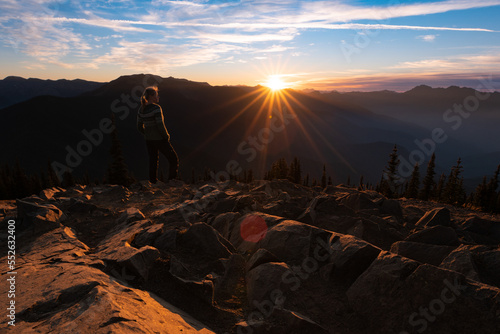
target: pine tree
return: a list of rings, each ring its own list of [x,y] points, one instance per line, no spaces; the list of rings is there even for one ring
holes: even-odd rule
[[[61,180],[60,180],[52,167],[52,163],[49,158],[47,161],[47,187],[49,188],[56,187],[60,187],[61,185]]]
[[[280,158],[272,164],[270,171],[268,173],[268,178],[269,180],[276,179],[287,179],[289,174],[288,168],[288,164],[287,164],[285,159],[284,158]]]
[[[250,183],[253,182],[254,178],[253,174],[253,170],[251,169],[249,169],[247,174],[246,183]]]
[[[420,192],[419,197],[421,199],[426,201],[430,199],[432,194],[432,190],[436,187],[436,183],[434,179],[435,174],[435,154],[433,153],[428,163],[427,168],[426,174],[423,181],[423,186]]]
[[[20,198],[28,196],[32,194],[32,185],[29,178],[26,174],[23,168],[21,167],[19,159],[17,159],[14,168],[13,174],[13,178],[15,181],[15,197]]]
[[[71,171],[65,171],[63,175],[63,179],[62,186],[65,188],[69,188],[75,186],[75,180]]]
[[[465,195],[465,191],[463,187],[463,179],[461,178],[461,174],[463,167],[461,164],[461,159],[459,158],[456,165],[452,167],[446,184],[443,191],[443,202],[449,204],[455,205],[459,205],[463,204]]]
[[[295,157],[290,165],[288,179],[292,182],[293,182],[297,184],[301,184],[302,178],[301,174],[302,174],[300,163],[300,160],[296,157]]]
[[[328,178],[328,185],[331,185],[329,186],[333,185],[332,177],[330,175]]]
[[[364,177],[365,176],[361,175],[359,183],[358,190],[363,190],[364,188]]]
[[[443,200],[443,195],[446,179],[446,175],[443,173],[442,173],[436,187],[434,198],[438,202]]]
[[[324,188],[326,187],[327,183],[327,181],[326,166],[324,163],[323,167],[323,171],[321,181],[321,187]]]
[[[119,140],[114,114],[112,114],[112,118],[113,130],[111,134],[111,146],[110,150],[111,162],[108,168],[108,183],[113,184],[122,185],[127,187],[133,182],[129,174],[122,151],[121,144]]]
[[[408,198],[417,198],[418,196],[420,181],[419,165],[420,164],[416,163],[409,182],[408,185],[405,195]]]
[[[488,177],[484,176],[481,184],[477,186],[474,194],[473,201],[473,206],[482,210],[486,208],[488,200],[488,189],[487,178]]]
[[[309,178],[309,173],[307,173],[305,178],[304,179],[304,186],[307,186],[308,188],[309,184],[309,180],[310,176]]]
[[[397,146],[395,145],[389,159],[388,164],[383,172],[383,179],[381,185],[381,190],[382,194],[389,198],[394,198],[398,196],[400,178],[397,173],[398,167],[400,162],[397,151]]]
[[[487,195],[485,210],[490,212],[495,210],[496,204],[496,199],[498,194],[496,190],[497,190],[499,182],[500,170],[500,166],[499,164],[493,176],[490,180],[487,186],[487,192],[486,197]]]

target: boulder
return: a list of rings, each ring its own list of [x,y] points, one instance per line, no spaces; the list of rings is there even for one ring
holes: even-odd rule
[[[196,254],[201,257],[208,257],[213,259],[228,258],[232,252],[228,247],[232,246],[214,229],[210,226],[204,223],[195,223],[187,229],[178,233],[176,241],[177,245],[177,248],[182,248],[183,250],[192,254]]]
[[[324,267],[320,268],[320,273],[325,279],[347,287],[351,285],[371,264],[378,256],[382,250],[364,241],[349,235],[333,234],[329,240],[330,248],[328,251],[330,255],[328,262]]]
[[[383,198],[380,204],[380,210],[381,214],[388,214],[395,217],[399,220],[402,220],[403,216],[403,213],[401,205],[399,201],[394,199],[391,199]]]
[[[177,244],[176,239],[177,241],[177,237],[178,231],[175,229],[167,229],[157,238],[155,240],[153,246],[161,251],[166,252],[172,251],[176,248]]]
[[[142,231],[137,234],[134,238],[133,243],[134,246],[138,248],[148,245],[154,245],[155,240],[160,237],[163,233],[164,229],[164,225],[162,224],[155,224],[153,225],[148,227]]]
[[[416,242],[434,245],[452,246],[456,246],[460,245],[460,241],[454,229],[450,227],[440,225],[436,225],[416,232],[407,237],[404,241]]]
[[[301,334],[305,333],[324,334],[330,333],[326,329],[300,313],[275,307],[269,310],[265,309],[261,312],[255,311],[250,314],[247,321],[239,323],[235,326],[236,333],[270,334]]]
[[[210,225],[219,232],[222,236],[228,240],[230,240],[232,231],[234,227],[233,224],[236,224],[236,222],[241,216],[241,214],[236,212],[228,212],[217,215],[214,220],[210,222]]]
[[[468,280],[462,275],[453,271],[446,270],[425,264],[421,265],[414,261],[383,252],[347,291],[349,303],[356,312],[363,316],[370,333],[421,333],[427,330],[431,333],[495,333],[500,324],[500,290],[496,288]]]
[[[379,211],[379,204],[375,203],[370,195],[366,193],[362,192],[357,192],[355,193],[349,194],[339,199],[342,204],[357,212],[364,211]]]
[[[440,265],[441,268],[455,271],[464,275],[466,278],[480,282],[481,282],[478,271],[475,261],[472,247],[466,245],[462,245],[449,254],[442,262]]]
[[[245,272],[245,261],[244,257],[240,254],[232,254],[229,258],[225,263],[225,270],[223,276],[216,280],[214,291],[215,299],[218,300],[224,300],[232,297],[237,294],[237,290],[239,286],[240,282],[244,282]]]
[[[496,221],[492,221],[480,218],[476,216],[468,219],[462,224],[462,228],[467,232],[487,237],[488,239],[492,239],[490,243],[495,244],[500,244],[500,222]]]
[[[247,292],[247,297],[250,308],[255,309],[263,302],[269,302],[273,305],[282,306],[283,302],[283,297],[291,288],[290,284],[291,280],[295,275],[288,265],[284,263],[269,262],[256,267],[248,272],[246,276]]]
[[[406,241],[400,241],[393,244],[390,251],[393,253],[424,263],[431,264],[429,265],[439,266],[444,259],[455,249],[455,247],[449,246],[432,245]]]
[[[416,226],[421,227],[430,227],[438,225],[445,226],[450,226],[451,223],[450,210],[444,207],[436,208],[426,212],[422,218],[416,223]]]
[[[228,241],[240,252],[254,252],[260,248],[260,244],[267,234],[270,229],[284,219],[284,218],[278,216],[270,215],[258,212],[252,212],[240,217],[233,225],[232,223]]]
[[[18,231],[23,231],[29,229],[33,235],[38,235],[63,226],[60,223],[66,219],[66,215],[56,206],[49,204],[37,204],[29,201],[21,200],[16,200],[17,212],[19,221],[17,225]]]
[[[274,254],[265,249],[261,248],[256,251],[248,261],[246,265],[246,270],[247,272],[260,265],[265,263],[272,262],[282,262],[281,260],[277,258]]]
[[[128,208],[124,211],[123,211],[119,217],[116,222],[118,224],[128,224],[132,222],[140,220],[144,220],[145,218],[144,214],[139,210],[136,208]]]
[[[153,333],[180,332],[185,333],[213,333],[203,324],[185,312],[183,312],[148,292],[122,284],[122,280],[111,277],[100,268],[96,268],[96,257],[88,253],[89,249],[75,238],[74,234],[68,229],[59,228],[40,236],[19,250],[19,259],[24,259],[24,263],[17,268],[17,278],[23,287],[16,290],[16,313],[15,331],[21,333],[102,333],[106,332],[119,333]],[[9,327],[5,321],[0,324],[0,332],[7,332]],[[0,292],[7,297],[6,284],[1,284]]]

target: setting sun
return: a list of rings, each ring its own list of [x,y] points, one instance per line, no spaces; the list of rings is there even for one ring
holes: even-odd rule
[[[278,76],[270,76],[264,84],[266,86],[272,90],[275,91],[287,88],[287,83],[286,83]]]

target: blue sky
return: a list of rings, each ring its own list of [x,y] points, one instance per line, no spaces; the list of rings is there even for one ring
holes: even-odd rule
[[[110,81],[122,75],[137,73],[151,73],[207,82],[214,85],[256,85],[265,82],[270,75],[277,75],[291,87],[327,90],[372,90],[387,89],[403,91],[419,84],[441,87],[455,85],[476,87],[480,78],[500,78],[500,0],[472,1],[455,0],[443,1],[367,1],[301,1],[291,0],[269,1],[205,1],[195,0],[183,1],[169,0],[135,1],[123,0],[93,1],[31,0],[22,1],[0,0],[0,78],[12,75],[47,79],[74,78],[99,81]]]

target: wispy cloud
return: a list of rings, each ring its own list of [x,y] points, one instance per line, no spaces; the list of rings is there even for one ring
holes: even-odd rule
[[[418,39],[420,39],[426,42],[434,42],[439,35],[422,35],[415,37]]]
[[[65,5],[74,7],[71,12],[60,6],[60,0],[30,0],[22,1],[5,0],[0,3],[0,26],[3,32],[0,37],[2,43],[32,57],[35,61],[67,67],[97,67],[106,64],[119,64],[126,69],[141,70],[146,62],[161,68],[169,68],[221,61],[237,61],[229,57],[245,52],[262,58],[264,53],[282,53],[294,50],[295,55],[302,54],[294,44],[307,31],[326,30],[353,30],[357,31],[398,30],[423,31],[417,38],[427,42],[435,41],[438,31],[473,32],[494,32],[486,27],[460,26],[404,25],[391,23],[392,19],[405,17],[444,13],[452,11],[500,5],[500,0],[488,0],[477,2],[454,0],[407,4],[403,3],[385,6],[371,6],[353,5],[343,1],[300,1],[296,0],[266,1],[256,1],[244,0],[214,3],[203,0],[155,0],[148,2],[109,0],[101,2],[98,11],[77,2],[71,1]],[[447,60],[423,60],[419,62],[399,63],[399,68],[410,69],[453,66],[457,61]],[[113,38],[102,44],[112,30]],[[71,61],[67,60],[70,56],[75,57]],[[121,9],[114,13],[113,8]]]

